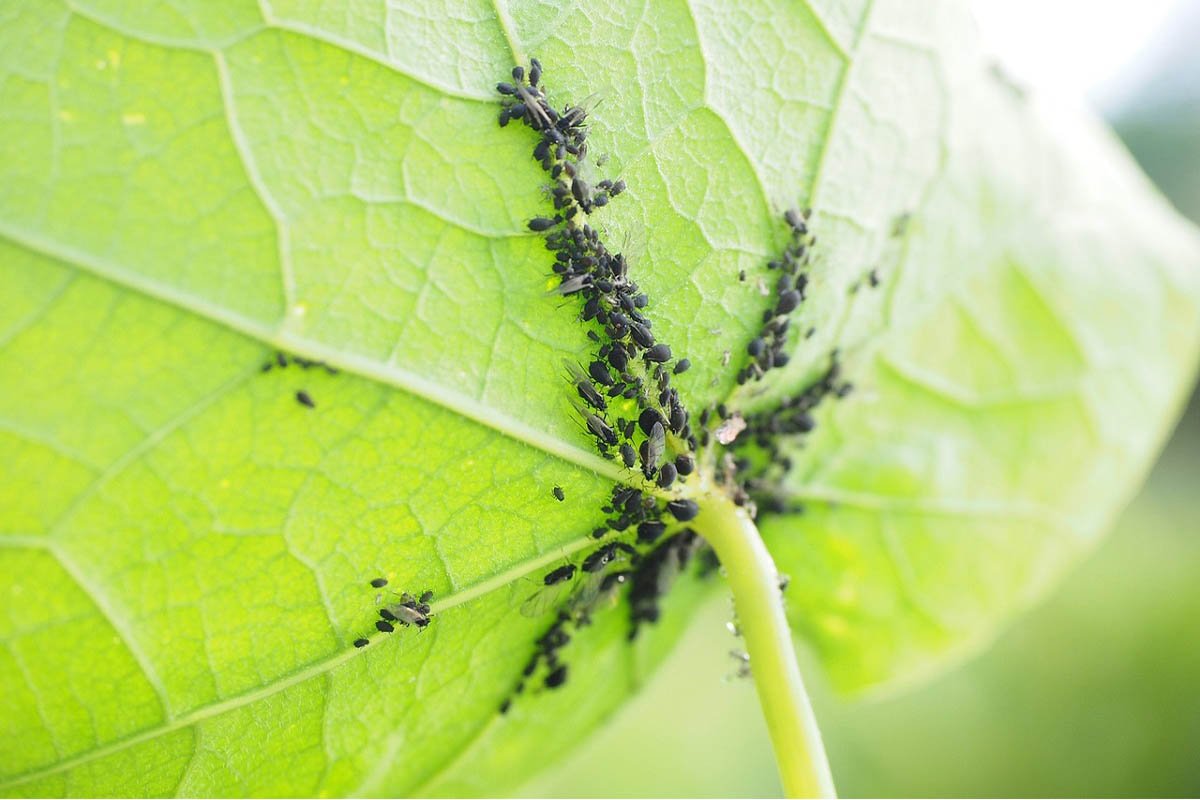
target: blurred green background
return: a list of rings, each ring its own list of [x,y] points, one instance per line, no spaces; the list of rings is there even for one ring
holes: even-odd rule
[[[1200,457],[1200,395],[1196,395],[1140,496],[1125,512],[1113,533],[1043,604],[1012,624],[992,648],[963,666],[903,695],[862,701],[840,700],[831,694],[811,660],[806,670],[841,796],[1200,796]],[[685,640],[643,693],[574,755],[518,790],[526,796],[778,796],[780,789],[752,682],[731,678],[736,666],[727,654],[734,642],[723,626],[729,615],[729,599],[718,597],[699,615]],[[1120,104],[1107,115],[1144,168],[1182,212],[1200,221],[1200,3],[1183,4],[1146,50]]]

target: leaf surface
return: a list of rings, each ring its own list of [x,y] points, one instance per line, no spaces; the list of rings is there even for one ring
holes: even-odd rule
[[[1195,354],[1200,246],[1098,130],[1022,98],[985,69],[956,3],[611,2],[598,7],[471,3],[178,2],[147,10],[111,0],[27,1],[0,10],[0,258],[0,555],[6,600],[0,622],[0,784],[8,795],[154,795],[494,793],[571,746],[627,696],[670,646],[702,585],[689,580],[668,599],[663,622],[628,645],[622,612],[603,613],[568,650],[573,678],[562,691],[531,693],[497,715],[545,623],[518,612],[545,572],[585,546],[619,470],[593,453],[572,412],[560,362],[590,352],[574,310],[547,298],[547,254],[524,222],[545,208],[529,135],[498,129],[492,86],[520,56],[541,57],[557,104],[599,94],[590,140],[630,189],[602,217],[608,240],[623,243],[660,336],[696,365],[675,382],[693,410],[734,393],[723,353],[743,354],[766,303],[757,283],[785,239],[781,210],[811,204],[820,243],[812,290],[796,324],[817,329],[785,369],[737,401],[761,409],[805,387],[836,345],[859,391],[824,411],[789,480],[805,516],[763,519],[764,535],[788,574],[793,621],[847,687],[914,673],[962,641],[981,638],[1092,539],[1136,484],[1171,415]],[[435,591],[434,624],[352,648],[374,615],[367,580],[382,573],[399,589]],[[279,349],[335,367],[261,370]],[[851,291],[875,267],[883,285]]]

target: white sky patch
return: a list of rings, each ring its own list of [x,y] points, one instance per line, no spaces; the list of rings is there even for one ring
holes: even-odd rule
[[[972,0],[985,45],[1014,77],[1042,92],[1087,99],[1102,108],[1112,101],[1123,74],[1129,70],[1151,38],[1166,20],[1173,7],[1189,0],[1141,0],[1135,3],[1124,0]]]

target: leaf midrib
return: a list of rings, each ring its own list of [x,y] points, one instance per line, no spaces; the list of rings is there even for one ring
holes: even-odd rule
[[[95,255],[13,226],[0,219],[0,236],[27,250],[48,257],[124,289],[132,291],[230,329],[274,349],[325,362],[337,368],[426,400],[523,444],[528,445],[615,482],[644,487],[627,472],[600,457],[411,372],[363,356],[337,351],[322,343],[287,331],[287,313],[276,328],[161,282],[129,272]],[[185,728],[252,703],[329,672],[360,654],[360,648],[345,649],[256,689],[198,709],[193,712],[50,765],[0,781],[0,788],[5,789],[48,777]],[[438,613],[472,601],[589,545],[593,540],[587,535],[543,555],[518,564],[434,605]],[[854,58],[867,27],[865,20],[848,55],[826,29],[846,63],[810,193],[815,196],[833,127]],[[501,0],[491,0],[499,27],[516,64],[525,60],[516,39],[513,22]],[[272,18],[268,3],[261,4],[266,27],[293,28]],[[329,43],[379,62],[379,58],[341,40]],[[472,100],[480,100],[439,86],[438,91]],[[731,129],[726,127],[738,148],[745,150]],[[308,29],[297,33],[327,40]],[[217,54],[212,47],[191,48]],[[755,172],[755,178],[765,196],[760,176]],[[820,18],[809,2],[805,3],[815,17]],[[71,7],[72,13],[88,16]],[[92,20],[111,27],[107,21]]]
[[[33,253],[54,259],[127,290],[131,290],[209,321],[221,324],[268,347],[326,363],[338,369],[421,398],[519,442],[574,464],[610,481],[633,485],[630,474],[602,458],[482,403],[404,369],[381,363],[371,358],[341,351],[326,344],[288,331],[285,323],[272,327],[163,283],[130,273],[97,257],[74,248],[16,228],[0,219],[0,236]]]

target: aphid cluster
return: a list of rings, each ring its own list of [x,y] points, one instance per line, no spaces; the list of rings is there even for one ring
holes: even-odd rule
[[[307,370],[314,368],[320,368],[332,375],[339,374],[337,369],[323,362],[308,359],[298,356],[285,354],[281,351],[277,351],[272,358],[261,366],[261,372],[265,373],[275,369],[284,369],[291,365],[295,365]],[[297,402],[304,407],[312,409],[316,407],[316,402],[307,390],[297,390],[294,395]]]
[[[615,460],[646,482],[666,491],[695,471],[697,438],[671,377],[686,372],[692,364],[687,358],[675,359],[669,344],[658,341],[644,312],[649,300],[630,277],[625,256],[610,251],[586,218],[625,190],[624,181],[605,179],[590,185],[583,169],[587,151],[587,109],[568,105],[559,112],[548,103],[542,84],[542,65],[534,58],[528,72],[518,66],[512,70],[513,82],[497,84],[503,105],[498,122],[502,127],[517,119],[540,135],[532,154],[549,177],[554,214],[531,219],[529,229],[543,235],[554,260],[551,270],[558,279],[557,296],[578,299],[580,322],[594,326],[587,335],[599,346],[586,363],[565,362],[567,377],[579,402],[574,404],[584,428],[603,457]],[[658,618],[658,599],[702,542],[690,528],[672,534],[672,526],[692,520],[700,511],[694,501],[684,498],[662,500],[649,491],[619,484],[601,510],[607,516],[591,535],[598,540],[615,535],[577,562],[557,566],[543,576],[540,588],[522,605],[522,612],[535,617],[557,608],[554,621],[537,641],[535,651],[513,693],[518,695],[537,674],[543,687],[552,689],[564,684],[568,671],[559,654],[576,628],[588,624],[593,611],[610,604],[627,584],[633,599],[631,636],[641,624]],[[510,707],[512,695],[500,705],[503,713]],[[555,486],[555,499],[564,499]]]
[[[812,433],[816,426],[814,411],[827,399],[843,398],[853,390],[853,384],[843,378],[837,350],[830,355],[830,364],[817,379],[801,392],[784,400],[774,409],[749,415],[745,419],[745,436],[733,445],[738,457],[730,457],[726,463],[737,476],[740,489],[754,499],[757,509],[773,513],[796,511],[775,489],[778,474],[790,471],[793,462],[780,450],[780,441]]]
[[[630,617],[631,625],[629,636],[631,640],[637,636],[641,624],[658,622],[660,614],[660,601],[704,542],[692,528],[685,528],[663,541],[661,545],[642,559],[633,573],[630,594]]]
[[[329,365],[322,361],[306,359],[299,356],[286,354],[281,351],[277,351],[272,358],[263,364],[261,368],[262,373],[268,372],[275,368],[284,369],[291,365],[296,365],[305,370],[316,368],[321,368],[331,375],[335,375],[339,373],[338,369]]]
[[[696,440],[678,392],[671,385],[671,377],[687,370],[691,363],[685,358],[674,362],[670,345],[656,340],[650,319],[642,312],[649,300],[630,277],[624,255],[610,252],[595,229],[583,219],[626,189],[623,181],[603,180],[591,186],[582,173],[587,150],[587,110],[582,106],[566,106],[560,113],[549,104],[541,84],[542,66],[533,58],[528,74],[519,66],[512,70],[513,81],[496,85],[504,101],[499,120],[501,127],[517,119],[541,135],[532,155],[550,177],[554,216],[532,218],[528,228],[544,235],[547,249],[554,253],[553,273],[558,277],[557,295],[577,297],[581,303],[580,320],[594,323],[601,329],[589,331],[589,337],[600,345],[587,365],[566,363],[568,377],[582,403],[575,405],[584,427],[603,457],[621,460],[624,466],[665,489],[692,470]]]
[[[760,380],[768,370],[788,364],[789,356],[785,350],[790,326],[790,316],[806,298],[811,248],[817,240],[808,229],[808,211],[788,210],[784,216],[791,233],[791,241],[779,258],[768,262],[767,268],[780,273],[774,288],[775,297],[774,304],[763,312],[763,326],[759,334],[747,345],[748,363],[737,373],[737,382],[742,385],[752,380]]]
[[[398,625],[402,627],[413,626],[421,630],[428,626],[432,617],[430,602],[433,597],[433,591],[426,590],[417,597],[407,592],[393,593],[397,598],[396,602],[388,603],[378,609],[379,619],[375,621],[375,629],[381,633],[393,633]],[[386,578],[380,577],[371,580],[369,584],[372,588],[381,589],[387,586],[388,582]],[[354,641],[354,647],[365,647],[370,641],[366,638],[359,638]],[[376,596],[376,604],[381,603],[384,597],[380,594]]]
[[[566,681],[567,667],[558,653],[570,640],[575,629],[589,624],[595,610],[611,606],[624,586],[631,586],[631,639],[641,624],[658,620],[658,601],[703,541],[690,528],[663,538],[672,524],[690,521],[700,510],[693,500],[682,498],[665,502],[636,488],[618,485],[601,511],[606,514],[605,524],[594,529],[591,536],[601,540],[615,531],[619,536],[599,545],[578,562],[558,565],[542,576],[540,587],[522,604],[521,611],[525,616],[538,617],[556,608],[555,620],[536,642],[536,648],[512,693],[501,705],[501,713],[508,711],[513,697],[525,691],[529,679],[543,667],[542,686],[555,689]]]

